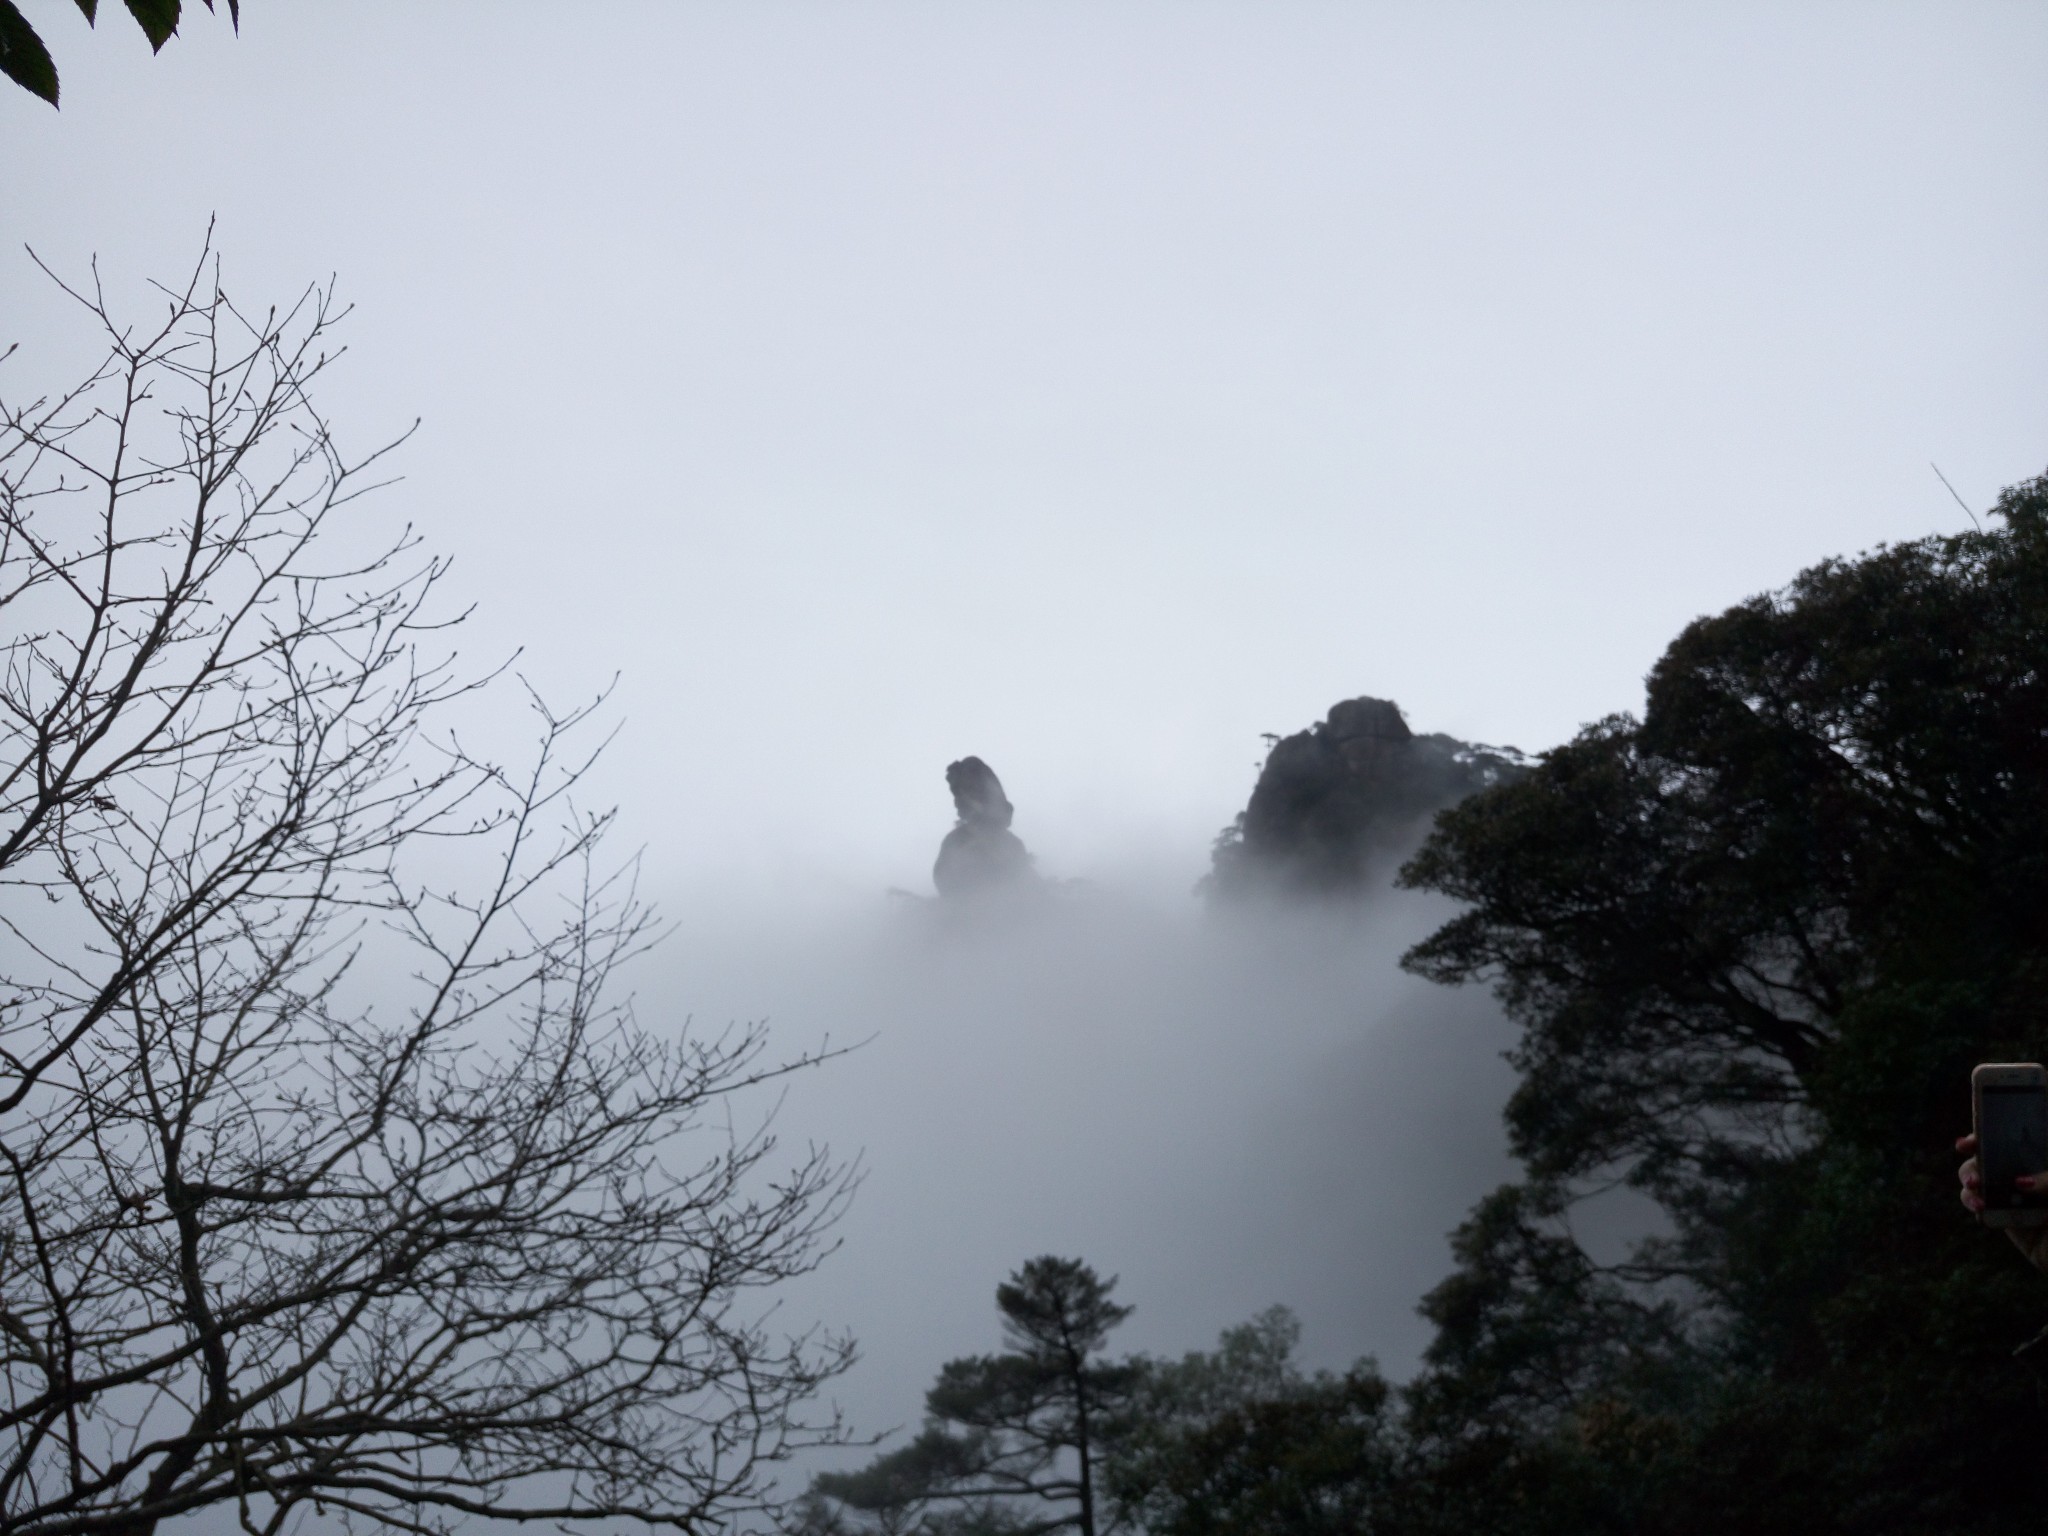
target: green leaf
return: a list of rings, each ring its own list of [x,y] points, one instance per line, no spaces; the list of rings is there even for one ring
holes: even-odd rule
[[[73,0],[84,15],[90,25],[96,24],[96,12],[98,0]]]
[[[128,9],[143,29],[154,50],[159,51],[177,29],[180,12],[180,0],[126,0]]]
[[[0,73],[55,106],[59,98],[59,83],[53,61],[40,38],[11,0],[0,0]]]

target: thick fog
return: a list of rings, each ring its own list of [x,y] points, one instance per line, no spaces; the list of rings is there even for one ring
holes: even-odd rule
[[[211,217],[230,292],[257,309],[332,274],[356,310],[321,408],[362,449],[424,422],[363,514],[449,555],[464,665],[516,667],[563,703],[617,684],[602,717],[621,732],[589,784],[676,932],[632,977],[649,1026],[767,1019],[781,1048],[853,1047],[790,1085],[778,1125],[865,1164],[837,1255],[784,1299],[787,1319],[852,1329],[865,1356],[839,1395],[864,1428],[909,1421],[939,1360],[996,1345],[993,1285],[1034,1253],[1073,1253],[1122,1278],[1125,1347],[1181,1352],[1278,1301],[1300,1312],[1308,1360],[1412,1370],[1427,1333],[1413,1306],[1447,1266],[1446,1232],[1508,1169],[1499,1117],[1510,1033],[1484,994],[1428,988],[1395,961],[1447,908],[1393,890],[1344,908],[1207,915],[1192,893],[1213,836],[1246,803],[1267,732],[1295,732],[1358,693],[1398,699],[1417,729],[1539,750],[1640,699],[1642,676],[1677,629],[1825,557],[1969,523],[1929,463],[1980,513],[2002,485],[2041,472],[2048,405],[2048,9],[2036,4],[911,3],[243,5],[240,37],[196,6],[160,57],[110,8],[91,32],[67,0],[24,1],[65,73],[62,112],[0,89],[0,348],[10,396],[53,390],[90,359],[76,320],[21,248],[76,280],[96,254],[115,302],[143,312],[147,281],[189,271]],[[1041,871],[1080,884],[1031,913],[962,921],[923,901],[950,811],[942,771],[971,751],[1000,771]],[[525,722],[510,693],[483,736],[515,747]]]
[[[701,1024],[767,1016],[785,1049],[823,1042],[856,1047],[795,1083],[780,1113],[784,1128],[860,1154],[867,1177],[840,1231],[845,1246],[791,1304],[851,1325],[865,1355],[840,1397],[866,1426],[912,1418],[941,1359],[996,1347],[995,1283],[1026,1258],[1046,1252],[1080,1256],[1123,1279],[1119,1295],[1139,1308],[1117,1342],[1177,1354],[1279,1301],[1301,1314],[1306,1358],[1336,1366],[1366,1353],[1404,1374],[1427,1339],[1414,1302],[1448,1266],[1447,1232],[1475,1197],[1508,1175],[1498,1111],[1507,1086],[1506,1027],[1481,994],[1451,994],[1400,974],[1395,957],[1446,910],[1434,899],[1389,893],[1364,906],[1202,912],[1183,888],[1069,891],[1021,909],[878,900],[784,922],[698,917],[642,975],[642,1016],[650,1021],[686,998]]]

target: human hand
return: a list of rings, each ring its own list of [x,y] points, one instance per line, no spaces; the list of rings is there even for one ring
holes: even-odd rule
[[[1984,1211],[1981,1174],[1975,1153],[1978,1147],[1977,1137],[1973,1134],[1957,1138],[1955,1149],[1968,1157],[1959,1167],[1960,1201],[1974,1214]],[[2016,1248],[2044,1273],[2048,1273],[2048,1224],[2028,1227],[2012,1226],[2003,1229]],[[2018,1176],[2015,1185],[2026,1192],[2048,1191],[2048,1171],[2039,1174]]]

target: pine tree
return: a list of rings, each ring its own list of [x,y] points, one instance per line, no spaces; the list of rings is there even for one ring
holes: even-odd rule
[[[1080,1260],[1044,1256],[1026,1263],[996,1290],[1006,1349],[1001,1353],[947,1361],[927,1396],[927,1419],[918,1439],[854,1472],[819,1476],[804,1521],[813,1532],[1006,1533],[1028,1536],[1066,1530],[1097,1536],[1097,1470],[1105,1443],[1115,1436],[1133,1384],[1133,1368],[1092,1358],[1133,1308],[1109,1300],[1117,1279],[1103,1279]]]

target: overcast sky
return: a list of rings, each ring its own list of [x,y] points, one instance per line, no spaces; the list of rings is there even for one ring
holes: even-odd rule
[[[1541,750],[1602,714],[1639,707],[1642,676],[1679,627],[1827,556],[1967,524],[1929,462],[1976,508],[2048,465],[2048,13],[2038,0],[1957,4],[1120,3],[560,4],[246,1],[240,36],[197,7],[158,58],[117,6],[90,33],[70,0],[21,0],[64,72],[64,109],[0,90],[0,338],[13,394],[61,382],[77,333],[21,247],[76,275],[95,252],[117,293],[189,267],[211,215],[233,293],[254,304],[338,273],[353,350],[323,399],[343,437],[365,447],[424,418],[381,505],[456,559],[450,590],[481,605],[467,647],[481,663],[522,645],[533,677],[565,699],[621,674],[606,789],[685,925],[682,966],[710,897],[745,906],[921,889],[950,814],[943,765],[972,751],[997,767],[1044,868],[1183,895],[1250,788],[1264,733],[1298,730],[1350,694],[1394,697],[1418,728]],[[1310,1250],[1172,1314],[1161,1288],[1215,1260],[1155,1246],[1119,1261],[1100,1238],[1147,1200],[1138,1181],[1074,1232],[1028,1224],[954,1249],[932,1283],[981,1318],[1000,1268],[1071,1236],[1189,1329],[1343,1289]],[[695,978],[713,1011],[791,1006],[822,1030],[846,972],[793,978],[788,934],[730,946]],[[1297,1008],[1296,1051],[1260,1081],[1276,1128],[1292,1082],[1328,1084],[1333,1024],[1396,1008],[1389,941],[1377,984],[1350,971]],[[1310,1317],[1319,1351],[1413,1358],[1414,1324],[1333,1323]],[[850,1022],[959,1018],[957,976],[905,1000],[874,983]],[[1184,936],[1144,940],[1139,974],[1187,980]],[[1198,1121],[1196,1084],[1236,1071],[1225,1052],[1166,1105]],[[869,1208],[908,1212],[917,1201],[877,1177]],[[1474,1134],[1476,1181],[1498,1171],[1492,1128]],[[1030,944],[993,964],[996,986],[1037,963]],[[1463,1189],[1405,1231],[1441,1234]],[[891,1228],[897,1248],[936,1253],[941,1239]],[[877,1169],[924,1154],[879,1138]],[[1102,1081],[1147,1081],[1141,1052]],[[886,1101],[887,1054],[862,1079]],[[959,1167],[1006,1163],[992,1142]]]
[[[118,8],[92,34],[68,0],[24,0],[64,71],[64,109],[0,93],[0,288],[17,381],[39,375],[48,296],[20,245],[75,273],[92,253],[128,289],[187,264],[212,213],[235,292],[267,300],[333,271],[357,306],[350,361],[325,398],[341,430],[363,443],[425,418],[388,505],[458,558],[456,586],[482,601],[476,654],[524,643],[536,672],[565,693],[623,671],[618,793],[663,878],[919,883],[949,815],[940,769],[972,750],[1004,774],[1029,842],[1069,870],[1140,852],[1199,869],[1207,836],[1243,803],[1264,732],[1297,729],[1349,694],[1394,696],[1418,726],[1537,749],[1640,697],[1640,678],[1678,626],[1827,556],[1962,523],[1930,460],[1977,506],[2048,460],[2048,10],[2037,4],[886,4],[248,4],[240,37],[198,8],[157,59]]]

